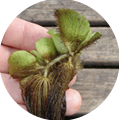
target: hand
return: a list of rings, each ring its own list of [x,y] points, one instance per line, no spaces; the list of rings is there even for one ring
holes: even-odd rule
[[[8,67],[9,69],[8,60],[9,56],[14,52],[18,50],[24,50],[28,51],[36,49],[35,48],[35,42],[41,38],[46,37],[50,37],[48,33],[47,35],[47,29],[38,25],[28,22],[25,21],[18,18],[14,18],[16,19],[11,23],[6,32],[3,38],[2,43],[0,49],[0,56],[3,56],[1,57],[0,58],[0,70],[3,81],[5,86],[7,90],[11,96],[20,106],[26,110],[28,110],[27,109],[23,100],[21,96],[21,91],[19,83],[19,79],[15,79],[11,78],[9,74],[8,73]],[[81,101],[82,102],[80,94],[75,90],[73,89],[67,89],[66,92],[66,102],[67,106],[66,111],[66,115],[71,115],[77,112],[81,105]],[[69,87],[74,84],[74,83],[76,79],[76,75],[70,83],[69,82]]]

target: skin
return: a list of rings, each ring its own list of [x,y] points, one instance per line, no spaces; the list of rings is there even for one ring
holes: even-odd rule
[[[23,109],[27,110],[27,109],[23,100],[21,96],[21,90],[19,84],[19,79],[15,79],[11,78],[8,72],[8,68],[9,68],[8,62],[7,62],[10,55],[14,52],[18,50],[27,50],[25,51],[35,50],[35,42],[39,39],[44,37],[48,37],[49,39],[50,35],[48,34],[47,33],[47,29],[38,25],[25,21],[18,18],[15,18],[8,28],[3,38],[0,49],[0,56],[3,56],[1,57],[0,58],[0,70],[2,79],[5,86],[7,90],[16,103],[18,103]],[[73,89],[68,88],[66,91],[66,105],[67,103],[66,113],[67,117],[69,115],[75,114],[78,111],[81,106],[82,101],[80,93],[77,91]],[[69,83],[68,87],[71,87],[74,83],[76,79],[76,76],[74,76],[73,80]]]

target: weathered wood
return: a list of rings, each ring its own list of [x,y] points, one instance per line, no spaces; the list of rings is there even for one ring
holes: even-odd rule
[[[107,97],[111,91],[114,85],[117,78],[118,70],[116,69],[85,69],[78,71],[76,83],[71,87],[79,91],[82,97],[82,105],[79,111],[78,110],[78,114],[88,113],[90,112],[99,106]]]
[[[90,67],[92,66],[97,67],[95,66],[100,67],[107,67],[116,68],[118,67],[119,69],[119,51],[117,43],[117,41],[113,32],[111,28],[107,27],[93,27],[91,28],[93,32],[100,32],[102,33],[102,37],[94,44],[90,47],[85,50],[84,49],[81,55],[81,59],[83,62],[85,67],[86,66]],[[55,30],[55,27],[45,27],[48,29],[54,28]]]
[[[88,19],[92,26],[93,25],[108,25],[102,16],[97,13],[96,11],[89,7],[81,3],[75,1],[69,0],[62,0],[64,1],[56,0],[50,0],[42,2],[41,2],[34,5],[30,7],[25,10],[20,14],[19,13],[18,17],[31,22],[37,23],[41,25],[55,25],[54,22],[55,18],[54,17],[54,10],[56,9],[63,8],[67,8],[72,9],[79,13],[83,15]]]
[[[91,8],[86,5],[85,5],[82,3],[72,0],[45,0],[45,1],[37,3],[29,7],[29,9],[39,9],[40,8],[44,10],[49,9],[47,10],[52,9],[67,8],[67,7],[71,9],[75,9],[86,10],[84,9],[88,10],[91,10]]]
[[[107,66],[113,67],[114,65],[114,67],[118,66],[119,68],[119,51],[116,39],[112,30],[110,29],[112,28],[106,28],[102,27],[104,28],[92,28],[93,33],[95,30],[95,32],[97,31],[102,33],[102,37],[97,41],[97,43],[88,48],[82,52],[81,58],[83,61],[84,59],[86,64],[90,64],[90,65],[95,63],[95,64]]]

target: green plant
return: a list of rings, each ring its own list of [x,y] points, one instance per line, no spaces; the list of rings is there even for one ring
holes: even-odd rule
[[[22,50],[14,52],[9,58],[8,62],[9,64],[9,71],[10,75],[14,78],[21,78],[20,83],[22,94],[23,100],[25,101],[28,111],[33,114],[39,117],[46,118],[53,120],[57,119],[58,120],[63,120],[65,115],[66,109],[65,91],[67,88],[68,84],[72,79],[76,73],[77,69],[81,69],[81,64],[79,58],[82,50],[89,46],[93,43],[99,38],[101,37],[101,33],[96,32],[92,34],[92,32],[89,23],[85,17],[74,11],[69,9],[59,9],[55,11],[55,15],[59,29],[59,33],[54,30],[56,29],[52,29],[48,31],[48,34],[50,34],[51,38],[42,38],[35,43],[36,50],[31,50],[29,54],[28,52]]]

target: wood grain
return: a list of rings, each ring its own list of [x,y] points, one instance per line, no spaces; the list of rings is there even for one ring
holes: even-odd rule
[[[85,69],[78,71],[77,78],[77,79],[75,83],[72,87],[73,88],[80,92],[80,93],[82,97],[82,102],[83,100],[81,108],[78,112],[78,114],[88,113],[90,112],[99,106],[107,97],[111,91],[114,85],[117,78],[118,70],[116,69]]]
[[[102,37],[96,42],[97,43],[93,45],[86,50],[83,51],[81,57],[82,60],[85,60],[85,63],[88,64],[95,64],[107,66],[113,67],[114,65],[114,67],[118,66],[119,68],[119,51],[116,39],[113,32],[111,28],[108,28],[104,27],[102,28],[92,28],[93,33],[94,32],[98,31],[96,32],[100,32],[102,33]]]
[[[75,1],[69,0],[46,0],[48,1],[41,2],[34,5],[28,8],[18,15],[18,17],[28,21],[36,23],[42,25],[55,25],[54,22],[55,18],[54,17],[54,11],[55,9],[64,8],[68,8],[74,10],[79,13],[83,15],[88,19],[92,26],[93,25],[108,25],[107,23],[102,16],[97,13],[96,11],[89,7],[81,3]]]

